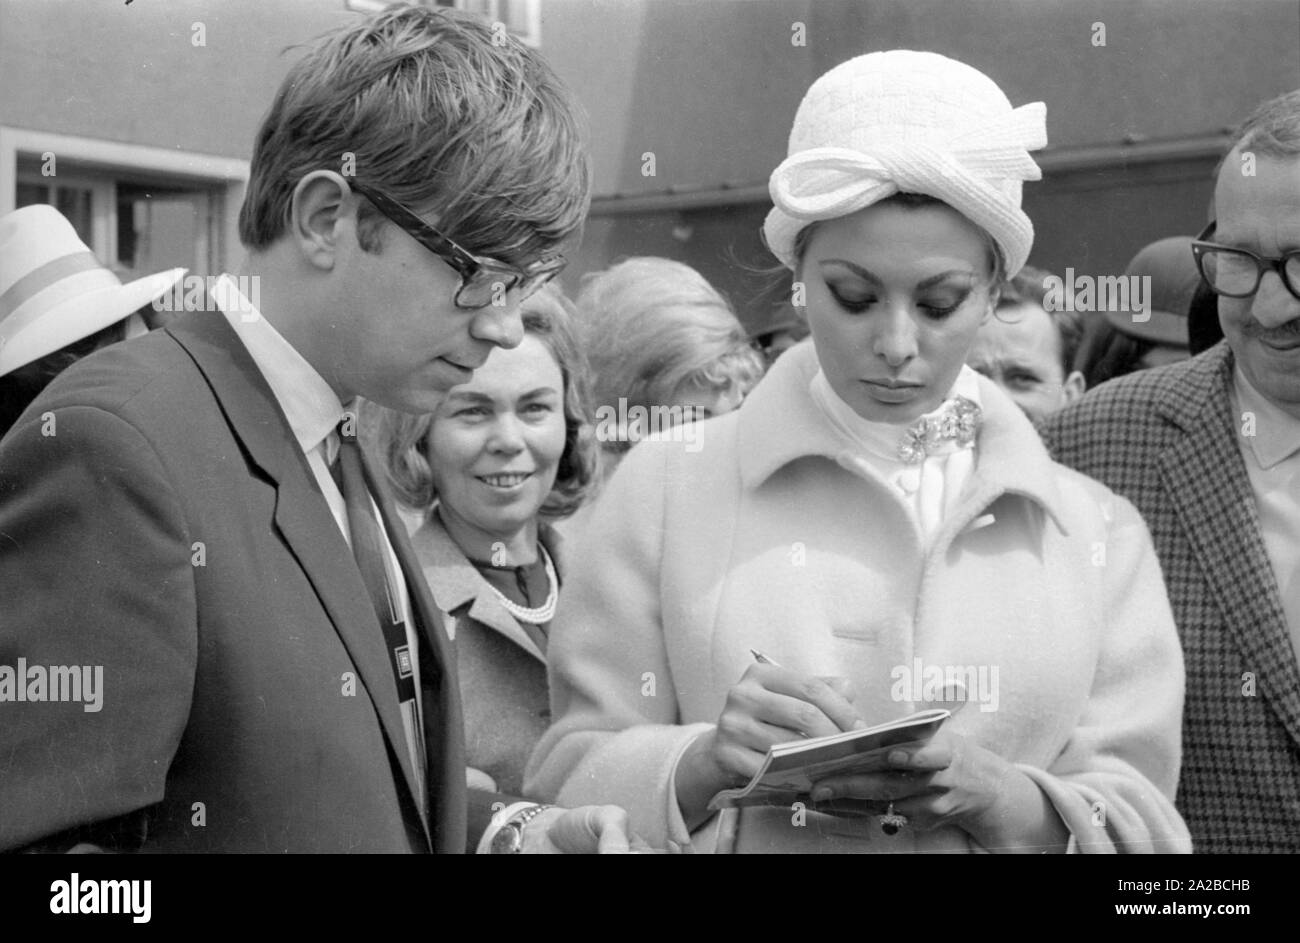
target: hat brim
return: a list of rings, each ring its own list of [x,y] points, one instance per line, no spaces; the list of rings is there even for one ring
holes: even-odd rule
[[[1106,310],[1105,316],[1111,325],[1119,332],[1138,339],[1169,346],[1189,347],[1188,322],[1187,317],[1164,311],[1152,309],[1149,313],[1149,318],[1142,322],[1135,322],[1133,312],[1127,312]]]
[[[0,347],[0,377],[85,338],[125,318],[170,290],[188,272],[187,268],[176,268],[137,279],[125,284],[110,286],[81,294],[52,307]]]

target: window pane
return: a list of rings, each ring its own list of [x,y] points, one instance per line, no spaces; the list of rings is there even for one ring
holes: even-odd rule
[[[78,235],[87,245],[91,245],[93,241],[92,225],[93,221],[92,208],[92,192],[88,189],[59,186],[56,190],[55,206],[73,225]]]
[[[117,225],[118,261],[140,276],[176,267],[206,269],[209,263],[206,257],[208,243],[207,192],[163,188],[120,182],[117,187]]]
[[[21,208],[25,206],[50,202],[50,188],[44,185],[19,182],[16,187],[16,197],[15,208]]]

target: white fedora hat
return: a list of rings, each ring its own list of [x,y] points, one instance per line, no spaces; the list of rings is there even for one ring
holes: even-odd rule
[[[116,275],[101,264],[76,233],[70,222],[50,205],[36,204],[16,210],[0,218],[0,377],[108,327],[166,293],[188,270],[179,267],[122,284]]]

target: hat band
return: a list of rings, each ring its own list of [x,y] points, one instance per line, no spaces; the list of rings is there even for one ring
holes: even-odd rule
[[[88,250],[59,257],[38,267],[12,284],[0,297],[0,321],[4,320],[25,302],[63,278],[90,270],[103,267],[95,255]]]
[[[57,258],[35,269],[15,282],[0,297],[0,343],[15,337],[25,328],[40,318],[52,305],[46,304],[35,304],[22,311],[24,305],[42,293],[55,288],[64,288],[73,295],[89,290],[93,287],[112,287],[121,283],[114,274],[103,266],[91,251],[83,251]],[[102,281],[98,286],[89,285],[90,281]],[[86,275],[102,277],[88,279]],[[53,294],[65,294],[61,290]]]

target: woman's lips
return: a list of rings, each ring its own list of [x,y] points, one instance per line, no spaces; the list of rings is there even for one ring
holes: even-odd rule
[[[518,488],[534,474],[530,473],[501,473],[475,476],[478,480],[494,489],[508,491]]]
[[[862,380],[873,398],[886,403],[900,403],[910,401],[923,389],[924,385],[892,380]]]

